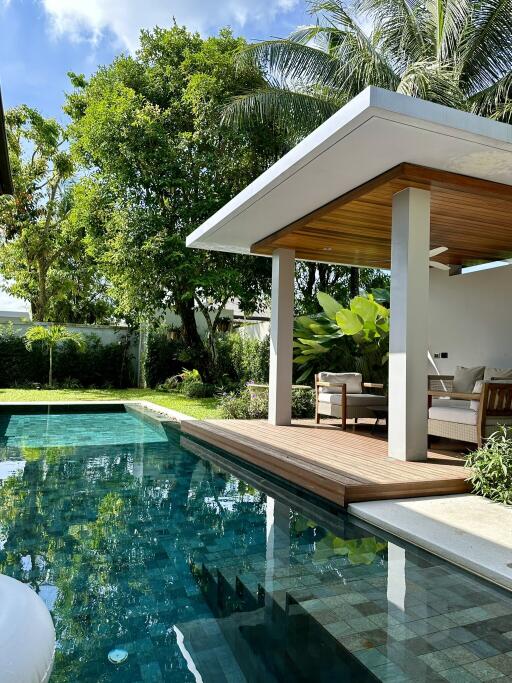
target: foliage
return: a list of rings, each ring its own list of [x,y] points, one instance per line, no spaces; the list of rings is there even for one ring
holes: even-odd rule
[[[131,357],[129,353],[129,340],[110,344],[102,344],[97,335],[85,335],[82,348],[78,349],[74,343],[63,342],[58,348],[54,358],[53,378],[59,386],[103,386],[107,385],[119,387],[127,386],[132,382],[131,371]],[[26,346],[25,339],[18,334],[11,325],[0,330],[0,387],[10,387],[34,384],[45,384],[48,378],[49,358],[41,343],[33,343],[30,350]],[[26,400],[43,400],[38,393],[36,398]]]
[[[242,53],[240,63],[258,65],[267,76],[264,86],[248,89],[231,103],[224,113],[226,119],[239,125],[254,125],[254,121],[272,121],[296,140],[310,132],[366,87],[372,85],[509,122],[512,116],[512,0],[417,0],[413,2],[402,0],[358,0],[350,5],[342,0],[312,0],[309,11],[317,19],[312,25],[298,28],[287,38],[256,43]]]
[[[216,334],[226,302],[234,296],[248,313],[263,305],[270,283],[270,265],[267,260],[231,254],[186,249],[186,236],[283,154],[284,148],[279,136],[270,134],[267,127],[257,124],[241,132],[222,127],[218,110],[237,92],[262,82],[259,70],[250,65],[237,67],[235,56],[246,44],[226,30],[208,40],[175,25],[171,28],[142,32],[137,55],[118,57],[112,64],[97,71],[88,82],[82,76],[70,75],[75,89],[68,97],[66,110],[72,119],[73,155],[90,170],[77,191],[77,212],[88,236],[88,246],[100,261],[119,306],[119,312],[133,320],[141,316],[150,317],[163,306],[171,306],[182,319],[184,344],[206,381],[217,375]],[[204,340],[199,336],[195,314],[197,308],[204,313],[209,330]]]
[[[482,447],[471,453],[467,457],[466,464],[471,470],[470,481],[475,493],[508,505],[512,505],[512,431],[504,426],[499,426],[498,430],[487,439]]]
[[[220,411],[222,419],[263,419],[268,417],[268,391],[262,390],[255,390],[249,385],[238,392],[227,393],[220,398]],[[297,419],[314,417],[314,395],[312,390],[308,389],[294,389],[292,392],[292,417]]]
[[[84,245],[84,233],[70,217],[74,199],[74,193],[71,181],[76,169],[68,150],[66,129],[53,119],[46,119],[36,110],[26,106],[20,106],[6,112],[6,125],[15,194],[11,196],[0,196],[0,268],[6,281],[3,288],[11,294],[30,301],[33,318],[40,321],[60,321],[91,322],[106,319],[111,313],[110,303],[103,293],[104,286]]]
[[[53,355],[57,347],[64,342],[68,342],[74,344],[77,348],[82,349],[84,345],[82,334],[71,332],[65,327],[58,325],[51,325],[47,327],[40,325],[36,325],[29,328],[25,334],[25,342],[29,351],[35,343],[40,343],[48,351],[49,357],[49,368],[48,383],[51,388],[53,377]]]
[[[170,335],[170,331],[164,326],[151,328],[148,337],[145,357],[144,360],[144,370],[146,382],[149,387],[156,387],[165,383],[167,379],[176,376],[179,372],[188,362],[186,349],[182,341],[179,337],[175,338]]]
[[[270,340],[268,335],[261,341],[257,339],[244,336],[243,331],[240,333],[233,333],[226,336],[226,348],[221,347],[219,352],[224,353],[229,357],[231,377],[239,386],[244,386],[247,382],[262,383],[267,383],[269,376]]]
[[[182,391],[183,394],[190,398],[206,398],[214,396],[216,392],[216,389],[215,385],[210,384],[199,381],[189,382],[183,386]]]
[[[372,294],[354,297],[350,302],[349,308],[345,308],[331,296],[319,291],[317,298],[324,312],[311,316],[299,316],[294,322],[294,363],[304,368],[300,381],[310,376],[313,368],[313,361],[325,354],[344,337],[351,337],[356,347],[358,356],[366,361],[369,370],[379,370],[387,359],[389,328],[389,309],[377,302]]]
[[[310,315],[320,312],[321,308],[318,303],[317,295],[320,290],[328,292],[345,306],[349,303],[350,298],[363,292],[372,291],[376,288],[389,288],[389,275],[379,270],[368,268],[354,268],[333,264],[297,261],[295,271],[295,311],[297,315]]]

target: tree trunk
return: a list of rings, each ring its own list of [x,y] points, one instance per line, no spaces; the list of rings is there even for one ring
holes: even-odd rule
[[[53,373],[53,350],[51,344],[49,347],[49,385],[50,389],[52,387]]]
[[[350,298],[351,299],[359,295],[360,284],[360,280],[359,269],[356,267],[350,267],[350,280],[349,284]]]
[[[190,351],[194,362],[201,375],[205,378],[204,375],[208,375],[208,366],[207,357],[202,340],[199,334],[195,317],[194,297],[177,298],[175,305],[175,311],[181,317],[183,339]]]

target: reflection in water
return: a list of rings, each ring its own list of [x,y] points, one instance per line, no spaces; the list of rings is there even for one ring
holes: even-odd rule
[[[0,569],[31,585],[51,609],[59,639],[53,683],[121,681],[266,681],[371,681],[380,680],[443,681],[437,667],[458,668],[483,660],[488,634],[498,655],[506,655],[512,608],[510,598],[417,549],[387,542],[344,515],[335,517],[298,501],[274,485],[270,496],[251,485],[251,473],[232,477],[228,460],[223,467],[188,452],[179,446],[179,434],[171,429],[161,442],[150,432],[133,443],[113,444],[117,428],[126,439],[126,416],[109,415],[111,433],[102,432],[103,444],[36,447],[34,434],[29,444],[5,445],[0,454]],[[128,651],[127,661],[118,667],[108,662],[108,653],[116,648]],[[82,428],[93,434],[95,416],[80,415]],[[437,657],[449,649],[453,659]]]

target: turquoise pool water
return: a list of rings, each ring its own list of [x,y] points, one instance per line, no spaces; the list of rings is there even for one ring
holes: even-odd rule
[[[92,682],[196,682],[371,681],[512,681],[512,596],[420,550],[394,539],[341,513],[333,514],[202,444],[184,439],[176,429],[124,408],[102,409],[90,413],[67,408],[0,413],[0,571],[31,584],[51,609],[59,643],[51,683]],[[129,653],[123,664],[110,664],[107,654],[116,647]]]

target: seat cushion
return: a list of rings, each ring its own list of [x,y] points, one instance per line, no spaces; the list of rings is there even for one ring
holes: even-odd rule
[[[467,408],[454,407],[446,406],[447,407],[432,406],[429,410],[429,419],[457,423],[461,424],[476,425],[477,421],[478,411]]]
[[[453,383],[453,391],[460,393],[472,393],[475,384],[478,380],[482,380],[484,376],[485,367],[483,366],[468,368],[461,366],[457,366],[454,376]]]
[[[371,406],[378,407],[387,406],[388,400],[386,396],[370,394],[364,394],[360,393],[352,394],[347,394],[347,406],[351,407],[360,406]],[[342,401],[342,395],[330,393],[331,394],[323,394],[320,398],[320,403],[328,403],[332,405],[341,405]]]
[[[318,376],[319,381],[337,384],[346,384],[346,390],[348,394],[362,394],[362,375],[359,373],[342,373],[320,372]],[[341,394],[343,388],[339,387],[320,387],[319,390],[321,394]]]

